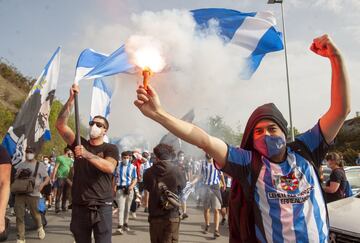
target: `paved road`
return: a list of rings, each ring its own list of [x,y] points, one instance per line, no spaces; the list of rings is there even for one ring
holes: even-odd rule
[[[228,242],[228,231],[227,226],[220,226],[221,237],[216,239],[213,238],[213,226],[210,227],[210,233],[204,235],[202,232],[204,223],[203,222],[203,216],[202,211],[198,209],[194,206],[190,206],[188,210],[190,217],[181,223],[180,232],[180,242],[189,243],[208,243],[209,241],[219,243],[223,243]],[[47,216],[48,224],[45,229],[46,231],[46,238],[42,241],[37,238],[36,231],[27,231],[26,236],[26,242],[29,243],[41,242],[60,243],[73,243],[73,239],[69,230],[70,218],[70,212],[64,212],[56,215],[52,209],[48,211]],[[143,212],[142,208],[137,214],[137,218],[134,220],[130,220],[129,225],[131,231],[126,233],[123,235],[119,235],[113,234],[113,243],[122,242],[135,243],[139,242],[142,243],[146,243],[150,242],[149,231],[149,226],[147,220],[147,214]],[[11,217],[11,233],[7,242],[12,243],[16,243],[15,217]],[[117,221],[115,215],[113,218],[113,232],[115,232]]]

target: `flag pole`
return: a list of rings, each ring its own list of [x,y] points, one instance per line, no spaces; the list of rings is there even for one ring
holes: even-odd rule
[[[294,141],[295,139],[294,128],[293,129],[292,113],[291,102],[290,85],[289,75],[288,64],[287,51],[286,40],[286,35],[285,26],[284,11],[283,0],[268,0],[268,4],[273,4],[280,3],[281,7],[282,24],[283,30],[284,48],[286,71],[287,85],[288,103],[289,115],[290,129],[291,141]]]
[[[78,95],[77,91],[74,95],[75,115],[75,121],[76,137],[76,143],[77,145],[81,145],[80,128],[79,110],[78,99]]]

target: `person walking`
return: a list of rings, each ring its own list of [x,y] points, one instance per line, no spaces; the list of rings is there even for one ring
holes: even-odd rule
[[[15,211],[16,217],[17,239],[17,243],[25,243],[25,222],[24,220],[26,207],[29,209],[37,227],[38,237],[41,240],[45,238],[45,232],[42,223],[40,212],[38,210],[38,204],[40,196],[40,191],[49,183],[50,179],[48,175],[46,166],[42,163],[38,162],[35,158],[35,154],[33,149],[28,146],[25,151],[26,155],[25,161],[20,163],[17,168],[17,171],[15,176],[15,180],[18,179],[31,176],[35,176],[35,181],[34,188],[33,192],[26,194],[15,194]]]
[[[116,171],[116,197],[118,208],[118,227],[116,231],[120,234],[124,234],[124,231],[129,231],[130,229],[128,225],[130,208],[134,195],[134,188],[137,182],[137,177],[136,168],[132,163],[131,165],[130,159],[132,155],[131,151],[126,151],[121,153],[121,160]]]
[[[70,95],[68,100],[60,112],[56,122],[56,127],[59,133],[75,155],[74,168],[74,175],[72,183],[72,211],[70,229],[77,243],[87,243],[91,242],[91,235],[93,231],[96,243],[111,243],[112,231],[112,205],[114,196],[112,183],[113,181],[113,173],[117,166],[119,158],[119,153],[116,145],[110,144],[104,142],[104,137],[109,128],[109,122],[105,117],[99,116],[95,116],[89,123],[89,140],[81,137],[81,145],[76,144],[75,134],[68,125],[68,121],[74,102],[75,93],[79,93],[79,87],[74,84],[70,90]]]
[[[64,147],[64,154],[59,156],[56,158],[55,167],[51,177],[52,181],[55,181],[55,185],[57,186],[57,189],[55,197],[55,213],[59,213],[60,211],[60,199],[61,201],[61,207],[62,211],[66,211],[67,210],[67,206],[66,205],[69,186],[66,180],[67,180],[70,170],[73,164],[72,156],[72,152],[68,147]]]
[[[159,144],[154,149],[154,153],[156,157],[156,161],[153,166],[146,170],[144,174],[144,184],[145,190],[149,191],[149,213],[148,220],[150,224],[150,235],[151,243],[175,243],[179,242],[180,212],[180,201],[177,200],[177,205],[173,205],[169,201],[167,192],[174,194],[178,197],[185,186],[186,182],[176,166],[172,163],[175,158],[175,153],[172,146],[164,144]]]

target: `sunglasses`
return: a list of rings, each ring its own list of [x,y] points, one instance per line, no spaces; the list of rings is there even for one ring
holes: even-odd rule
[[[99,128],[103,128],[106,129],[105,125],[100,122],[91,121],[90,120],[89,125],[91,128],[94,124],[95,125]]]

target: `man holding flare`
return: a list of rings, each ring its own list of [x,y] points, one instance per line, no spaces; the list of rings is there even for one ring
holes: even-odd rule
[[[321,191],[321,186],[312,163],[286,145],[287,123],[280,112],[274,104],[266,104],[257,108],[250,117],[245,130],[241,148],[236,148],[215,137],[211,136],[198,127],[174,117],[163,109],[156,91],[149,85],[146,91],[142,85],[137,89],[137,99],[134,103],[144,115],[159,123],[176,136],[202,149],[214,158],[218,167],[223,171],[240,182],[244,190],[250,190],[250,183],[252,176],[252,156],[258,154],[261,159],[261,169],[258,176],[253,193],[255,232],[257,241],[264,242],[327,242],[329,226],[328,227],[325,203]],[[350,100],[348,88],[348,80],[343,59],[338,49],[326,34],[313,40],[311,48],[313,52],[330,60],[332,70],[331,93],[331,104],[328,110],[313,128],[298,137],[297,140],[304,144],[313,157],[315,162],[320,159],[336,136],[350,110]]]

